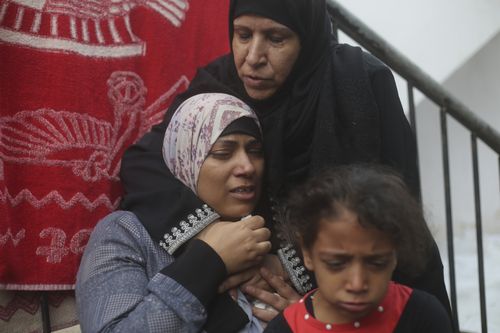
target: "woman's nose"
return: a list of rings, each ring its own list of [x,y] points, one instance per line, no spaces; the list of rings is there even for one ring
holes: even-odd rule
[[[256,66],[263,64],[266,60],[264,43],[259,39],[258,38],[254,38],[251,42],[248,47],[248,52],[246,57],[246,61],[249,65],[253,67]]]
[[[249,155],[245,152],[241,152],[243,153],[238,154],[236,163],[235,172],[237,176],[241,175],[246,176],[251,175],[256,171],[255,166],[252,160]]]

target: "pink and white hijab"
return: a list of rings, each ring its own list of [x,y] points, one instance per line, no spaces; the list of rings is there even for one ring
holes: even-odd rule
[[[166,130],[162,150],[165,163],[174,176],[196,193],[197,182],[200,169],[212,146],[227,126],[237,119],[244,117],[252,118],[260,126],[256,115],[250,107],[236,97],[227,94],[217,93],[204,93],[192,97],[183,102],[176,110]]]

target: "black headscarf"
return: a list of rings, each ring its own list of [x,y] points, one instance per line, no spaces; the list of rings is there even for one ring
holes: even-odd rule
[[[227,55],[199,70],[188,91],[180,96],[181,100],[200,92],[224,92],[236,95],[252,107],[258,115],[263,129],[267,171],[267,186],[273,196],[281,195],[290,186],[302,180],[308,175],[329,165],[357,162],[377,162],[380,155],[380,138],[377,107],[372,94],[368,75],[363,65],[362,53],[360,49],[337,44],[333,36],[331,25],[324,0],[231,0],[229,16],[229,34],[232,41],[234,18],[240,15],[253,14],[272,19],[285,25],[298,34],[301,44],[300,54],[287,80],[273,96],[265,100],[255,100],[248,96],[238,75],[232,54]]]

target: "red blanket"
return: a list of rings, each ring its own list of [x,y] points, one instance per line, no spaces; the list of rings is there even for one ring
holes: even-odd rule
[[[73,289],[80,258],[93,227],[100,218],[117,208],[122,192],[118,176],[121,156],[126,148],[160,120],[174,95],[185,89],[196,69],[228,51],[227,24],[228,1],[162,0],[0,0],[0,289],[35,290]]]

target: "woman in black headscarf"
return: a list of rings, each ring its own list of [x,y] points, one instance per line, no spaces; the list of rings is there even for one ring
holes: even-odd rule
[[[262,213],[271,227],[280,215],[269,216],[268,211],[279,212],[279,204],[290,188],[326,167],[334,165],[364,162],[381,163],[392,167],[402,175],[414,195],[418,196],[420,189],[417,169],[415,141],[401,106],[392,74],[380,61],[358,48],[340,44],[334,39],[324,0],[231,0],[229,16],[229,28],[231,43],[231,53],[216,60],[198,71],[187,91],[177,97],[167,112],[164,122],[154,128],[125,153],[122,163],[121,177],[127,193],[121,207],[133,211],[144,224],[153,239],[160,242],[168,252],[175,255],[182,250],[182,245],[218,218],[212,210],[175,179],[163,166],[161,147],[164,131],[174,109],[188,97],[203,92],[224,92],[238,96],[256,111],[262,126],[265,145],[267,202],[263,203]],[[423,289],[433,294],[449,309],[449,304],[444,284],[442,263],[436,246],[425,274],[417,277],[402,276],[396,268],[394,279],[415,288]],[[293,249],[285,247],[278,250],[281,261],[297,290],[302,293],[313,287]],[[183,228],[179,227],[181,221],[189,221]]]

